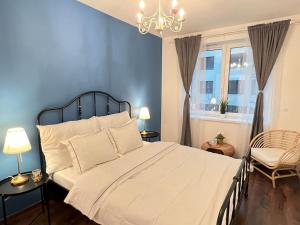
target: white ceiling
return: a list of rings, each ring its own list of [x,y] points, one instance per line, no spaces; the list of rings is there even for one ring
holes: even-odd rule
[[[300,14],[300,0],[178,0],[180,5],[186,10],[186,20],[183,29],[180,34],[190,33],[217,28],[236,25],[258,21],[265,20],[293,15]],[[78,0],[81,2],[114,17],[133,25],[136,25],[136,15],[138,11],[138,4],[139,0]],[[154,12],[158,4],[158,0],[146,0],[146,9],[145,14],[150,15]],[[165,12],[167,12],[170,8],[171,0],[161,0],[164,6]],[[164,36],[179,35],[169,32],[164,32]]]

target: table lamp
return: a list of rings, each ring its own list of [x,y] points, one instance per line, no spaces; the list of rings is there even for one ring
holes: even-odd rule
[[[22,175],[20,171],[21,161],[21,153],[27,152],[27,151],[31,150],[31,145],[29,141],[26,133],[24,129],[25,128],[12,128],[7,131],[3,152],[6,154],[15,154],[17,155],[18,167],[18,175],[14,177],[12,177],[11,182],[11,184],[17,186],[17,185],[21,185],[27,182],[28,181],[28,177],[24,175]]]
[[[210,104],[214,106],[213,107],[212,110],[215,111],[216,111],[216,107],[217,101],[215,97],[212,97],[210,101]]]
[[[217,101],[215,97],[212,97],[210,101],[210,104],[216,105],[217,103]]]
[[[144,130],[140,133],[143,134],[147,134],[146,127],[146,120],[149,120],[150,119],[150,115],[148,107],[143,107],[140,109],[139,118],[139,119],[144,120]]]

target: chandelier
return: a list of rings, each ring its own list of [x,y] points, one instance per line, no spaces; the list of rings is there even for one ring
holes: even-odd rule
[[[137,22],[139,31],[141,34],[145,34],[149,32],[152,26],[162,37],[162,33],[164,29],[169,29],[173,32],[177,32],[181,31],[184,20],[185,11],[181,8],[182,9],[178,9],[178,4],[177,0],[172,0],[172,5],[169,16],[163,10],[161,4],[161,0],[158,0],[158,10],[151,16],[145,16],[144,14],[144,10],[146,5],[144,0],[140,0],[139,5],[140,11],[137,15]]]

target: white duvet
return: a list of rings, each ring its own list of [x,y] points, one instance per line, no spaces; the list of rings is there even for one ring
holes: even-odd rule
[[[123,157],[96,167],[80,176],[65,199],[66,203],[70,204],[92,220],[103,225],[201,225],[215,225],[220,208],[241,162],[240,160],[195,149],[172,143],[162,142],[156,142],[129,153]]]

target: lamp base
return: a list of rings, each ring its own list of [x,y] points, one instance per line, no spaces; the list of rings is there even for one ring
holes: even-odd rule
[[[12,176],[11,183],[13,186],[17,186],[21,185],[25,183],[29,180],[28,176],[24,175],[23,175],[19,173],[17,176],[13,177]]]
[[[144,129],[141,133],[142,135],[146,135],[148,132],[145,130]]]

